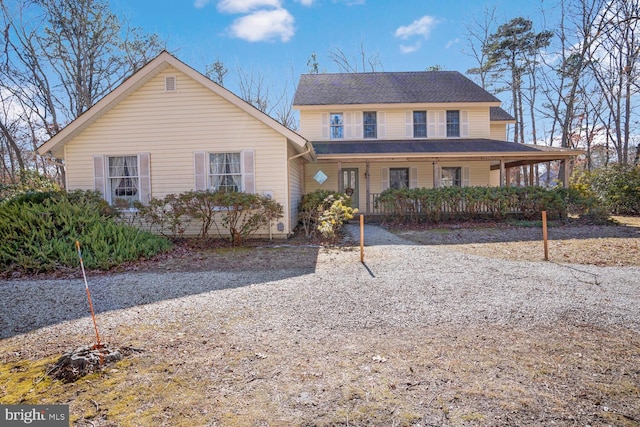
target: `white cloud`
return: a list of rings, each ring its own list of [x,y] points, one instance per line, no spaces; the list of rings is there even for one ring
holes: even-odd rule
[[[220,12],[229,13],[247,13],[259,9],[272,7],[277,9],[281,9],[281,0],[219,0],[217,7]],[[209,1],[207,0],[195,0],[199,2]]]
[[[294,18],[286,9],[277,9],[273,10],[261,10],[242,17],[235,20],[230,29],[232,36],[252,42],[265,41],[271,41],[278,38],[283,42],[287,42],[295,34],[294,23]]]
[[[419,19],[414,21],[410,24],[406,26],[400,26],[396,31],[394,35],[399,38],[405,40],[413,36],[420,35],[427,39],[431,31],[435,26],[438,22],[436,19],[430,16],[426,15]]]
[[[315,0],[296,0],[300,3],[305,6],[312,6]]]
[[[194,7],[198,9],[204,8],[205,6],[209,4],[211,0],[195,0],[194,3]]]
[[[416,44],[412,45],[406,45],[400,44],[400,49],[401,53],[406,54],[411,53],[416,51],[421,47],[421,43],[418,41]]]
[[[458,38],[455,39],[450,41],[446,43],[445,48],[448,49],[449,49],[456,44],[460,43],[460,39]]]

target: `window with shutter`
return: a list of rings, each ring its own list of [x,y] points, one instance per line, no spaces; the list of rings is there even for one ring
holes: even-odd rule
[[[462,184],[462,172],[461,167],[441,167],[441,185],[444,187],[452,186],[456,186],[460,187]]]
[[[330,113],[330,139],[344,139],[344,128],[343,113]]]
[[[108,156],[106,159],[106,169],[107,175],[106,179],[107,201],[112,204],[121,203],[133,207],[134,202],[140,201],[140,180],[138,160],[138,155],[131,156]]]
[[[414,111],[412,115],[413,121],[413,138],[427,138],[427,111]]]

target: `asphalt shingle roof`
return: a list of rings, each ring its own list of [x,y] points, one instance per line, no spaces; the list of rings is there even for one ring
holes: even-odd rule
[[[364,73],[314,74],[302,74],[292,103],[299,106],[312,105],[343,105],[366,104],[413,103],[501,102],[497,98],[457,71],[426,71],[422,72],[386,72]]]
[[[512,116],[510,114],[500,107],[490,107],[490,120],[493,121],[515,121],[515,118]]]
[[[312,142],[317,155],[346,154],[381,154],[404,153],[422,153],[426,154],[449,153],[483,153],[514,152],[529,153],[546,151],[543,147],[488,139],[461,139],[449,140],[393,140],[365,141],[350,141]]]

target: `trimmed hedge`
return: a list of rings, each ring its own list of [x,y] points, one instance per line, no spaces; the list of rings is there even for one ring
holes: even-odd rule
[[[72,192],[31,192],[21,194],[0,203],[0,268],[6,272],[17,271],[30,273],[53,272],[59,267],[79,267],[79,261],[75,247],[75,240],[80,242],[85,266],[90,269],[108,269],[122,263],[150,257],[171,247],[171,243],[163,238],[127,225],[116,223],[114,210],[96,192],[82,191]]]
[[[535,187],[457,187],[402,189],[387,189],[376,199],[376,208],[395,221],[400,222],[437,222],[444,219],[463,219],[490,218],[502,221],[508,214],[519,215],[526,219],[539,218],[542,211],[547,211],[547,215],[550,219],[565,218],[571,205],[579,214],[584,204],[577,200],[577,195],[574,191],[562,188],[547,189]]]

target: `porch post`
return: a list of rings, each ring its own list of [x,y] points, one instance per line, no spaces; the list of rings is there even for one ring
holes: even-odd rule
[[[366,189],[366,207],[365,211],[368,215],[370,212],[371,197],[370,188],[370,164],[367,160],[366,165],[365,173]]]
[[[433,188],[437,188],[439,187],[438,172],[437,174],[438,168],[438,164],[437,160],[432,162],[433,168]]]
[[[533,164],[529,166],[529,186],[533,186],[535,181],[534,180],[534,166]]]
[[[500,159],[500,187],[505,187],[505,164],[504,159]]]
[[[337,190],[338,192],[342,192],[343,190],[343,178],[342,173],[341,162],[338,162],[337,165],[338,182],[338,186]]]
[[[563,186],[565,188],[569,188],[570,170],[571,165],[569,159],[565,159],[561,161],[564,167]]]

